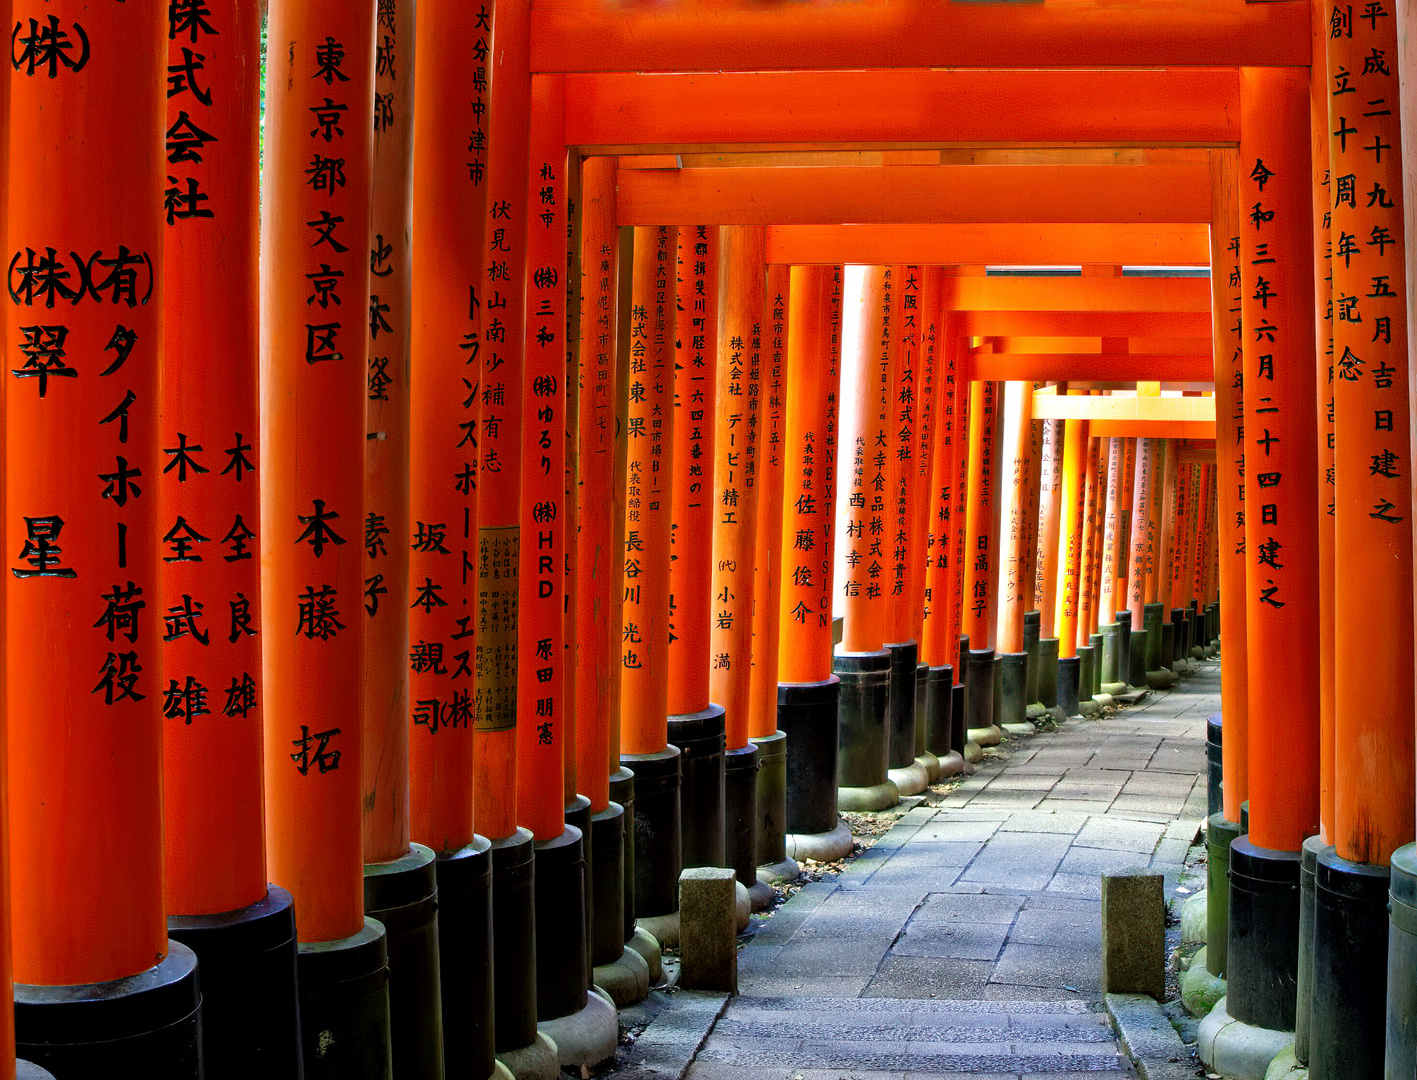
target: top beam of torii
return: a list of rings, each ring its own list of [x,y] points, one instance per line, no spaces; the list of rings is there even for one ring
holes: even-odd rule
[[[686,0],[633,6],[596,0],[533,0],[531,32],[532,71],[703,71],[836,70],[897,67],[1068,67],[1307,66],[1311,60],[1309,0],[1041,0],[985,3],[974,0],[842,0],[816,3],[766,4],[743,0]]]

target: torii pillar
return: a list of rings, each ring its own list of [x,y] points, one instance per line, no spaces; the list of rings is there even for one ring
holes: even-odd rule
[[[1242,136],[1239,172],[1240,244],[1245,373],[1246,518],[1250,810],[1249,833],[1231,844],[1231,871],[1228,1008],[1232,1017],[1255,1026],[1291,1031],[1294,1023],[1298,933],[1299,848],[1318,827],[1318,660],[1315,628],[1318,611],[1318,480],[1316,470],[1314,298],[1307,70],[1246,68],[1241,71]]]

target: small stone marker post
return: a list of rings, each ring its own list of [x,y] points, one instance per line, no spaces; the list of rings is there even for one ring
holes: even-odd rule
[[[721,991],[737,994],[737,938],[734,870],[718,867],[700,867],[683,870],[680,876],[680,898],[681,967],[679,985],[686,989]]]
[[[1101,874],[1102,972],[1103,993],[1136,993],[1149,995],[1159,1000],[1164,996],[1165,928],[1164,881],[1163,874],[1143,869],[1134,869]]]

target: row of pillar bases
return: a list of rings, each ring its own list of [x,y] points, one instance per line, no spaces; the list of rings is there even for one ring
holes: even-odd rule
[[[1209,642],[1217,624],[1213,607],[1195,616],[1149,604],[1145,629],[1133,632],[1129,612],[1101,629],[1077,656],[1058,659],[1056,639],[1040,639],[1037,612],[1027,613],[1023,652],[998,655],[961,639],[958,664],[922,664],[914,641],[866,653],[836,652],[835,673],[826,681],[778,686],[779,732],[730,751],[720,706],[669,719],[672,742],[661,753],[627,756],[611,780],[609,807],[594,815],[583,797],[567,808],[567,826],[559,837],[537,842],[527,830],[441,855],[414,844],[406,857],[367,868],[364,928],[346,940],[297,946],[291,897],[276,887],[250,908],[215,916],[171,919],[168,959],[136,981],[61,993],[20,985],[15,992],[21,1051],[41,1060],[79,1061],[96,1052],[112,1063],[111,1031],[126,1031],[137,1062],[196,1060],[200,1012],[208,1075],[281,1074],[279,1062],[303,1061],[306,1076],[382,1075],[370,1056],[387,1055],[399,1075],[433,1076],[439,1068],[458,1074],[491,1077],[505,1066],[520,1077],[555,1071],[558,1064],[545,1033],[587,1011],[604,1011],[614,1027],[614,1009],[591,990],[605,982],[607,996],[620,1005],[640,999],[661,976],[657,939],[678,942],[677,889],[680,869],[694,865],[729,865],[759,902],[771,895],[764,878],[795,874],[795,858],[837,859],[851,850],[839,810],[883,810],[942,776],[966,771],[1004,725],[1022,722],[1032,703],[1075,713],[1080,695],[1097,693],[1113,658],[1129,657],[1128,682]],[[1242,914],[1266,890],[1298,889],[1298,861],[1238,847],[1238,926],[1261,922],[1269,937],[1250,935],[1245,941],[1278,941],[1280,922]],[[1365,897],[1377,887],[1332,859],[1320,863],[1320,889],[1364,910]],[[86,1008],[102,1022],[73,1024],[73,1008]],[[1321,906],[1320,920],[1343,918],[1348,906]],[[93,1045],[72,1046],[75,1030]]]

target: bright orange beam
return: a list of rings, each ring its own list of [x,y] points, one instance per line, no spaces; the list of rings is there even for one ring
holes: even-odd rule
[[[872,70],[642,73],[642,57],[626,72],[574,74],[567,78],[566,136],[569,144],[600,152],[632,148],[681,149],[727,144],[1010,144],[1064,143],[1230,145],[1238,142],[1238,73],[1233,69],[1125,70],[1009,70],[894,68]]]
[[[1001,381],[1023,380],[1042,381],[1155,381],[1210,382],[1213,376],[1213,358],[1211,354],[1179,355],[1087,353],[990,354],[979,353],[971,356],[965,366],[965,379]]]
[[[1106,4],[1065,0],[1042,3],[965,3],[949,0],[867,0],[858,3],[758,5],[713,3],[625,6],[594,0],[533,0],[531,68],[535,71],[688,71],[919,67],[1159,67],[1192,65],[1198,58],[1215,67],[1308,65],[1311,56],[1308,0],[1249,4],[1243,0],[1126,0]]]
[[[1111,222],[1208,223],[1211,213],[1208,165],[1198,163],[1155,165],[988,165],[730,168],[667,170],[622,170],[618,176],[617,219],[620,225],[680,224],[793,224],[967,222],[1076,223]]]

